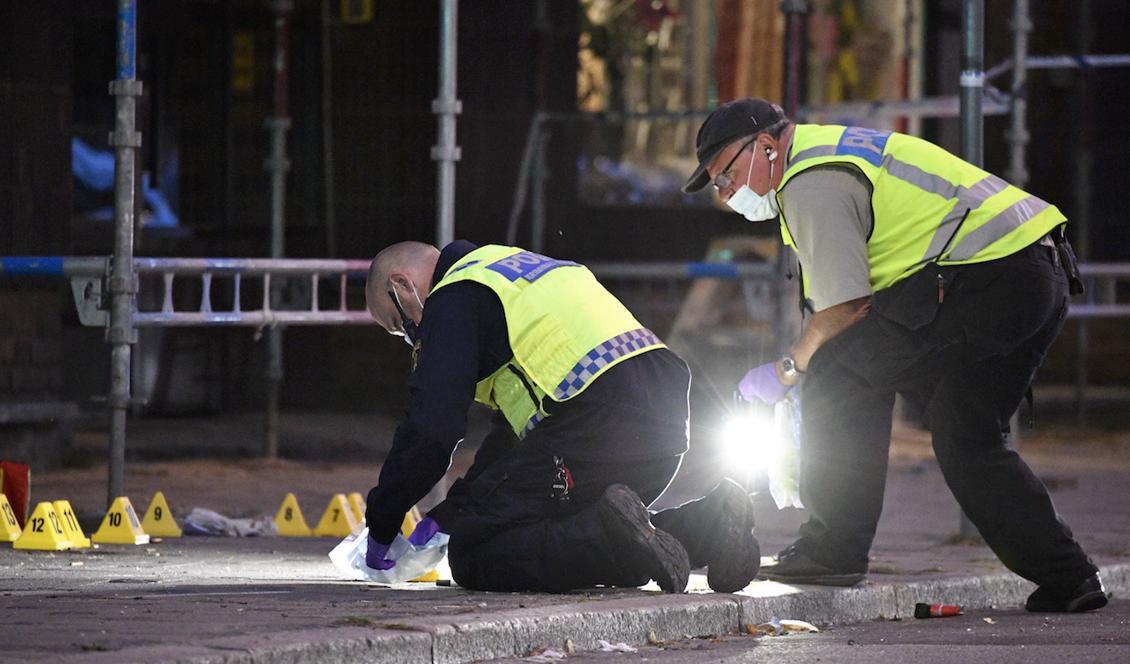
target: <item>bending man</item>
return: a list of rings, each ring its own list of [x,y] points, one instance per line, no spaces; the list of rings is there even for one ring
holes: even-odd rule
[[[1065,318],[1070,284],[1078,284],[1073,254],[1062,232],[1066,221],[1057,208],[918,137],[857,127],[792,124],[774,103],[744,98],[722,105],[706,119],[697,137],[699,165],[683,189],[693,193],[712,183],[721,199],[751,222],[779,219],[784,242],[795,250],[801,266],[804,303],[812,315],[788,356],[750,371],[738,387],[746,399],[775,402],[804,374],[801,496],[811,514],[797,541],[761,570],[766,578],[795,582],[851,585],[863,580],[882,504],[895,395],[899,393],[921,406],[942,472],[957,501],[998,557],[1014,572],[1040,585],[1025,604],[1030,611],[1080,611],[1099,608],[1108,602],[1095,567],[1057,515],[1045,486],[1005,441],[1008,424]]]

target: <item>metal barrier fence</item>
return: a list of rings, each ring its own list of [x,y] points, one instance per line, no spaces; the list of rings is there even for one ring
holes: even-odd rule
[[[363,303],[364,276],[370,262],[363,260],[164,258],[134,258],[134,291],[157,293],[158,306],[140,309],[134,297],[132,327],[246,327],[259,329],[292,325],[374,325]],[[615,291],[629,283],[666,287],[657,299],[679,302],[682,291],[671,286],[710,279],[741,282],[743,303],[749,318],[769,324],[777,341],[790,335],[782,332],[795,307],[785,300],[776,265],[769,263],[705,263],[654,262],[650,263],[592,263],[589,268]],[[1079,422],[1086,423],[1087,357],[1089,352],[1088,321],[1096,319],[1130,318],[1130,303],[1124,283],[1130,281],[1130,263],[1081,264],[1080,270],[1088,289],[1069,309],[1069,317],[1077,320],[1074,395]],[[114,276],[109,257],[0,257],[0,275],[68,278],[82,324],[110,329],[108,285]],[[289,297],[272,297],[279,289],[296,291]],[[268,410],[277,409],[277,404],[269,401]]]
[[[134,258],[138,292],[156,286],[161,295],[159,307],[150,310],[135,308],[132,321],[135,327],[206,326],[237,326],[261,328],[282,325],[361,325],[374,323],[364,306],[349,308],[350,295],[359,300],[369,263],[365,260],[238,259],[193,258]],[[108,322],[106,281],[110,270],[108,258],[64,257],[0,257],[0,274],[69,277],[80,320],[85,326],[105,326]],[[174,285],[183,280],[192,280],[199,300],[188,307],[178,305]],[[302,297],[286,299],[272,294],[296,283],[302,286]],[[335,295],[333,308],[324,308],[320,300],[327,292]]]
[[[363,304],[363,281],[370,261],[364,260],[182,258],[134,258],[139,291],[156,286],[161,295],[156,309],[134,309],[133,325],[139,327],[200,326],[237,326],[257,328],[294,325],[365,325],[374,324]],[[740,281],[747,287],[745,304],[755,318],[766,318],[767,314],[781,315],[780,310],[765,307],[779,301],[776,267],[770,263],[676,262],[650,262],[638,263],[596,262],[588,266],[603,281],[663,284],[709,278]],[[88,326],[107,326],[109,298],[106,285],[112,274],[109,257],[0,257],[0,275],[69,278],[81,322]],[[1086,383],[1087,320],[1096,319],[1130,318],[1130,306],[1123,283],[1130,282],[1130,263],[1091,263],[1079,265],[1086,287],[1086,293],[1071,304],[1068,317],[1081,320],[1077,330],[1077,402],[1083,402]],[[198,299],[185,306],[177,301],[175,285],[193,279]],[[299,296],[272,302],[271,292],[285,286],[302,286]],[[351,306],[352,301],[360,301],[362,306]]]
[[[1077,424],[1086,425],[1088,421],[1086,395],[1088,380],[1087,358],[1089,354],[1089,320],[1096,319],[1130,318],[1130,302],[1119,302],[1120,283],[1130,283],[1130,263],[1087,263],[1079,266],[1081,276],[1085,282],[1086,292],[1074,301],[1068,311],[1068,317],[1078,319],[1075,334],[1074,389],[1074,400]]]

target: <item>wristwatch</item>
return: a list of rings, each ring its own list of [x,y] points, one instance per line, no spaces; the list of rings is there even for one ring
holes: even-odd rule
[[[799,369],[794,359],[790,356],[787,355],[781,358],[780,362],[782,373],[787,379],[792,380],[797,378],[802,373]]]

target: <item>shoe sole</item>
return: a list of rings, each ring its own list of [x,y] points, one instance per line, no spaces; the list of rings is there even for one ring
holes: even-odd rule
[[[866,578],[866,574],[862,573],[803,576],[781,575],[763,569],[758,573],[757,578],[791,584],[816,585],[846,587],[857,585]]]
[[[1108,596],[1105,592],[1100,590],[1087,593],[1068,603],[1067,612],[1072,613],[1084,612],[1099,609],[1106,606],[1108,602]]]
[[[724,532],[720,534],[721,549],[708,561],[707,578],[709,587],[716,592],[729,593],[742,590],[756,578],[760,567],[760,550],[758,542],[753,534],[754,524],[752,503],[742,487],[731,481],[724,481],[716,491],[723,491],[719,513],[732,517],[726,519]]]
[[[650,563],[644,571],[667,593],[681,593],[685,591],[689,578],[689,560],[684,547],[672,535],[651,525],[646,509],[637,495],[629,488],[623,485],[614,485],[606,490],[600,504],[600,515],[605,527],[618,539],[622,536],[627,535],[620,544],[631,548],[636,560],[646,560]]]
[[[1025,608],[1028,612],[1039,613],[1080,613],[1100,609],[1107,605],[1109,597],[1105,591],[1099,590],[1086,593],[1063,604],[1047,602],[1027,602]]]

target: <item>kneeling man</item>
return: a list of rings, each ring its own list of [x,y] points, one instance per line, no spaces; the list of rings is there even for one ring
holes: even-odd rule
[[[383,558],[406,512],[443,477],[455,448],[465,435],[468,409],[474,399],[498,411],[470,469],[418,526],[411,539],[418,544],[440,530],[450,534],[449,559],[455,581],[467,589],[560,592],[599,585],[638,587],[653,579],[665,592],[684,592],[690,568],[707,566],[710,587],[723,593],[742,589],[757,575],[759,559],[751,501],[742,487],[726,479],[705,498],[652,515],[646,509],[669,485],[688,446],[688,393],[690,377],[686,364],[646,328],[579,263],[545,257],[519,248],[456,241],[441,250],[426,244],[406,241],[384,249],[372,262],[366,288],[368,310],[389,333],[402,336],[413,346],[414,366],[408,381],[409,404],[377,483],[367,496],[370,567],[389,569],[394,563]]]

